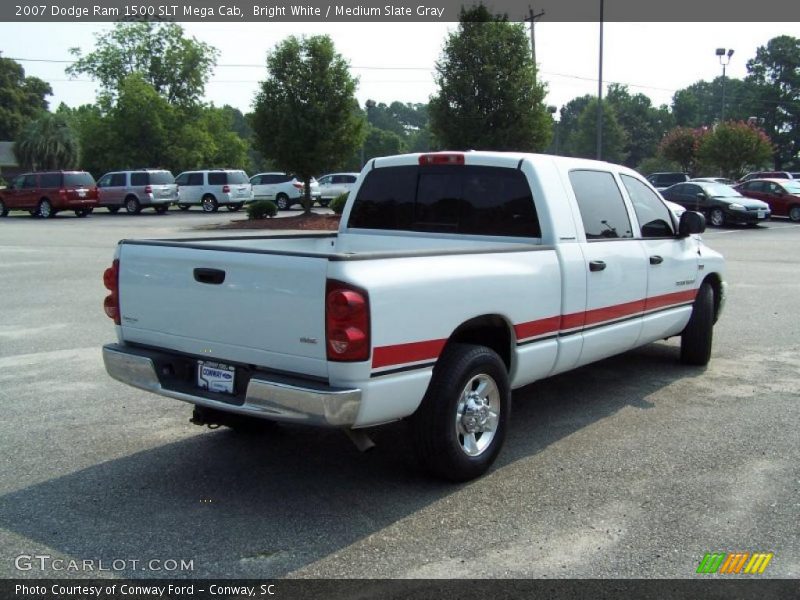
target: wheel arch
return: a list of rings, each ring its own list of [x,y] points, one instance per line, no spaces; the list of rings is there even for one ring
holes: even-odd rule
[[[513,328],[506,318],[497,314],[487,314],[472,318],[460,324],[448,338],[444,348],[453,343],[465,343],[485,346],[496,352],[500,357],[510,375],[514,364],[514,357],[513,346],[515,338],[513,332]]]
[[[703,284],[707,283],[712,287],[714,299],[714,324],[718,320],[722,304],[723,293],[722,286],[722,279],[718,273],[709,273],[703,280]]]

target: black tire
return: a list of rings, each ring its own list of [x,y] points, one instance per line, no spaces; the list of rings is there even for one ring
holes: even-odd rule
[[[719,208],[713,208],[709,213],[709,221],[712,225],[716,227],[720,227],[724,226],[726,221],[724,212]]]
[[[139,214],[142,209],[141,205],[137,198],[133,196],[130,196],[125,199],[125,209],[128,214]]]
[[[789,208],[788,217],[793,222],[800,222],[800,205],[794,205]]]
[[[289,197],[285,194],[281,193],[276,196],[276,203],[278,210],[287,210],[290,208]]]
[[[41,199],[37,207],[36,215],[41,218],[52,218],[56,216],[56,212],[53,208],[51,202],[45,198]]]
[[[713,339],[714,309],[714,292],[710,284],[702,283],[694,302],[692,313],[689,321],[681,336],[681,347],[680,354],[681,362],[688,365],[703,366],[707,365],[710,359]]]
[[[501,450],[506,433],[511,406],[511,397],[507,369],[497,353],[485,346],[454,343],[448,345],[435,366],[432,379],[421,405],[409,420],[410,437],[419,461],[432,474],[451,481],[466,481],[478,477],[487,471]],[[492,419],[486,416],[495,414],[493,431],[465,433],[469,428],[465,419],[474,418],[490,427]],[[483,383],[487,385],[486,398],[490,412],[484,412],[473,403],[480,398],[479,392]],[[464,410],[464,403],[471,403],[475,412],[471,415]],[[472,388],[472,393],[467,391],[468,386]]]
[[[109,213],[114,214],[118,213],[120,209],[120,207],[118,206],[110,206],[106,207]]]
[[[178,205],[179,209],[183,211],[187,211],[190,209],[190,205]]]
[[[73,211],[75,212],[76,217],[83,218],[89,215],[91,211],[90,209],[81,209]]]
[[[154,209],[157,214],[165,214],[168,210],[169,206],[167,205],[158,205],[154,206]]]
[[[227,210],[231,212],[235,212],[240,210],[243,206],[243,203],[239,203],[237,204],[230,204],[226,206]]]
[[[4,202],[1,198],[0,201],[0,217],[5,217],[8,215],[9,211]]]
[[[327,208],[329,205],[331,201],[330,199],[320,199],[319,201],[319,205],[322,207]]]
[[[213,212],[217,212],[219,208],[216,198],[210,194],[206,194],[201,200],[201,207],[204,212],[209,213]]]

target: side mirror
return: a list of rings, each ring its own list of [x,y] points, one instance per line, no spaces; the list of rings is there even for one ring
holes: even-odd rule
[[[700,234],[704,232],[706,228],[706,223],[705,216],[699,212],[691,211],[682,212],[679,222],[678,233],[679,237],[687,237],[693,234]]]

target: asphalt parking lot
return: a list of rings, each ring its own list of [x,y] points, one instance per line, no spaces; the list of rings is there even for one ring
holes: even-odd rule
[[[193,228],[242,216],[172,211],[167,215],[111,216],[101,211],[83,220],[68,216],[46,221],[15,215],[0,221],[0,434],[0,577],[445,577],[691,578],[705,552],[774,552],[764,577],[800,577],[800,443],[800,226],[778,219],[758,228],[711,230],[704,235],[710,246],[726,254],[730,299],[717,327],[712,362],[706,370],[679,365],[677,340],[662,342],[515,391],[511,432],[496,467],[484,478],[464,485],[443,484],[420,475],[406,450],[403,424],[387,425],[375,433],[376,449],[362,456],[341,432],[282,426],[262,437],[191,426],[189,405],[140,392],[111,380],[104,372],[99,348],[114,337],[112,322],[102,313],[102,275],[120,238],[203,235]],[[100,573],[46,569],[17,570],[18,555],[42,555],[69,560],[126,561],[123,568]],[[142,570],[172,561],[192,561],[185,571]],[[207,315],[209,319],[237,318],[227,313]]]

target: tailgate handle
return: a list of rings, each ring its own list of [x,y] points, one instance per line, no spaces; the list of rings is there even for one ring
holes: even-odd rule
[[[220,284],[224,282],[226,273],[223,270],[207,268],[194,268],[194,279],[200,283],[209,284]]]

